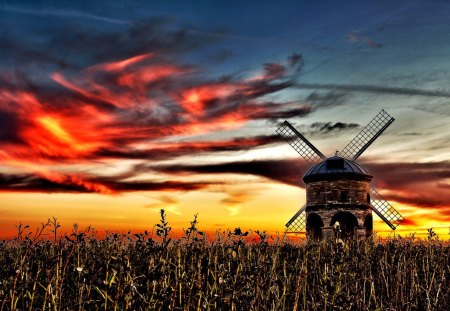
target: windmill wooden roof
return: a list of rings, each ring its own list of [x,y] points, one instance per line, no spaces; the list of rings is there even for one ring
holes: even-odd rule
[[[359,164],[355,162],[348,159],[343,158],[339,156],[333,156],[311,167],[305,174],[303,178],[305,182],[313,181],[319,179],[325,179],[344,176],[351,177],[355,177],[371,180],[373,176],[366,169]]]

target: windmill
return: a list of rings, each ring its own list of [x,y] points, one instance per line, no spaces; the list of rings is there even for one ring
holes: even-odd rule
[[[281,124],[276,132],[288,141],[291,146],[311,165],[303,177],[306,187],[307,201],[305,205],[297,211],[286,224],[286,233],[298,233],[303,232],[305,228],[309,237],[320,238],[334,234],[337,223],[343,236],[349,236],[354,234],[367,236],[371,234],[373,226],[372,211],[376,214],[394,231],[403,219],[399,212],[376,191],[370,184],[373,177],[369,172],[356,161],[361,155],[382,133],[394,120],[385,110],[381,110],[344,148],[343,150],[328,158],[322,153],[286,120]]]

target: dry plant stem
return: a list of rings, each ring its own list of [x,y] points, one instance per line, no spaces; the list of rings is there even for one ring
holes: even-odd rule
[[[11,241],[0,241],[0,265],[5,268],[0,270],[0,298],[2,310],[60,310],[68,306],[75,310],[294,310],[444,310],[450,298],[450,245],[435,237],[422,241],[412,238],[397,238],[384,241],[348,240],[343,245],[325,241],[293,242],[283,236],[271,236],[260,231],[246,232],[237,227],[234,231],[217,232],[216,236],[207,238],[197,227],[198,221],[195,215],[183,237],[173,240],[165,213],[154,237],[148,234],[110,234],[100,240],[89,230],[80,230],[76,225],[72,234],[62,236],[56,219],[51,220],[49,239],[30,232],[22,225],[17,238]]]

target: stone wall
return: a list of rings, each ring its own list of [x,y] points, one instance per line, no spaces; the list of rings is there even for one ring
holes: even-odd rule
[[[331,204],[364,205],[370,205],[367,201],[367,196],[370,192],[370,183],[366,181],[353,180],[339,179],[340,180],[323,181],[311,182],[306,185],[307,201],[307,205],[310,206]],[[347,193],[348,202],[342,201],[343,192]]]
[[[335,178],[331,180],[326,180],[310,182],[306,184],[307,202],[307,206],[306,210],[307,218],[312,213],[319,215],[323,223],[323,228],[329,228],[333,225],[332,220],[335,215],[340,212],[348,212],[354,215],[357,221],[357,225],[355,229],[357,235],[361,235],[361,232],[365,232],[365,221],[367,216],[372,214],[372,210],[370,206],[370,182],[362,180],[354,180],[346,178],[339,179]],[[324,236],[330,234],[323,232]]]

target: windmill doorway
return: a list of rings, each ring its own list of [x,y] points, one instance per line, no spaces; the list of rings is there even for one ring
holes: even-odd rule
[[[339,221],[340,237],[344,239],[352,237],[354,236],[355,230],[358,226],[357,218],[351,213],[349,212],[338,212],[332,217],[331,224],[329,225],[334,226]]]
[[[322,228],[324,224],[321,218],[318,214],[314,213],[310,213],[307,218],[307,222],[306,227],[309,239],[310,238],[316,240],[322,239]]]

